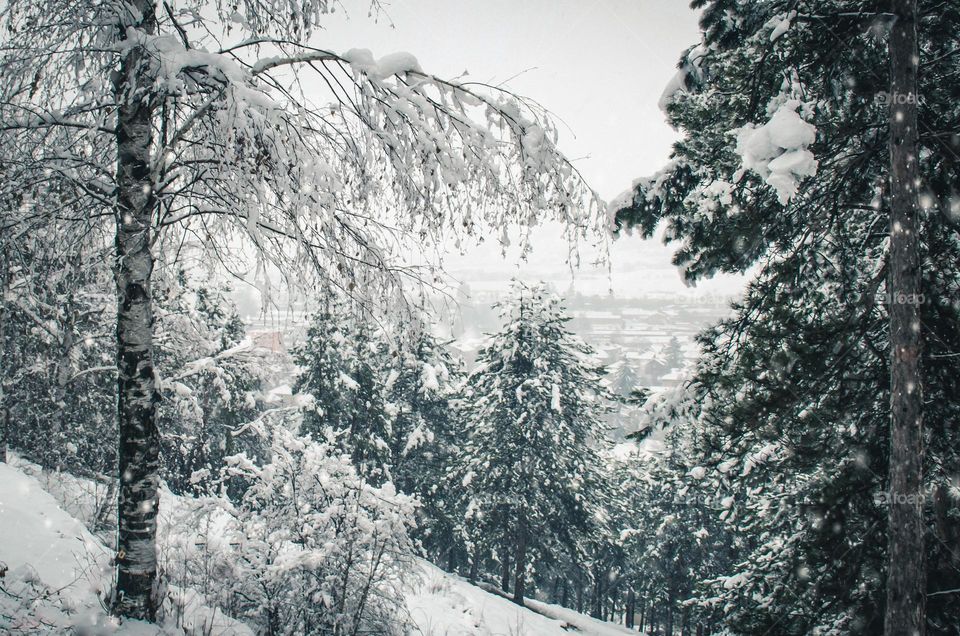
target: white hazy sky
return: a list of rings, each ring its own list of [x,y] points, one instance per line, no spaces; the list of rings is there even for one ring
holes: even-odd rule
[[[676,134],[666,123],[657,103],[664,87],[676,71],[676,63],[683,50],[698,41],[697,14],[689,9],[687,0],[399,0],[384,4],[385,14],[373,21],[364,15],[365,0],[346,2],[350,15],[333,15],[316,39],[319,46],[340,51],[355,47],[370,48],[376,57],[398,51],[414,53],[424,70],[442,76],[455,77],[467,70],[473,79],[506,86],[517,93],[535,99],[552,112],[561,129],[560,148],[571,158],[593,188],[608,200],[628,188],[635,178],[653,173],[665,163]],[[650,292],[687,292],[670,260],[671,250],[656,242],[626,236],[612,246],[612,279],[603,271],[585,267],[575,274],[576,287],[585,293],[602,293],[612,287],[618,295],[640,295]],[[554,227],[543,230],[527,263],[519,264],[515,253],[503,258],[492,244],[448,257],[447,268],[454,276],[475,286],[499,287],[513,275],[550,280],[565,289],[572,277],[564,261],[566,250]],[[724,279],[700,285],[699,293],[728,293],[740,287],[736,279]]]

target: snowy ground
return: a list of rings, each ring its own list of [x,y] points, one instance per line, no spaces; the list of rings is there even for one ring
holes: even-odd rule
[[[170,596],[186,606],[186,611],[177,613],[162,627],[131,621],[119,625],[105,610],[105,594],[110,575],[111,551],[45,489],[43,483],[58,483],[57,494],[83,507],[77,492],[68,493],[62,486],[72,480],[41,480],[0,462],[0,634],[68,633],[87,636],[114,634],[126,636],[144,636],[203,633],[203,626],[210,627],[209,634],[253,635],[246,627],[202,605],[195,594],[172,589]]]
[[[408,602],[412,618],[424,636],[555,636],[575,634],[594,636],[619,636],[638,633],[622,627],[598,621],[569,609],[528,599],[527,605],[534,610],[522,608],[507,599],[479,588],[458,577],[450,575],[429,563],[422,562],[423,574],[421,585],[409,593]]]
[[[172,589],[178,602],[187,604],[187,611],[167,613],[178,615],[160,627],[129,621],[120,626],[106,613],[103,601],[110,575],[111,551],[71,513],[87,518],[81,511],[89,507],[77,493],[84,482],[71,478],[49,478],[24,465],[26,471],[0,463],[0,634],[70,633],[86,636],[114,634],[126,636],[155,636],[171,634],[251,635],[248,628],[204,606],[196,594]],[[414,633],[428,636],[557,636],[575,633],[590,636],[612,636],[632,633],[624,628],[600,622],[563,608],[531,601],[530,606],[538,611],[521,608],[507,599],[485,591],[424,561],[419,581],[412,582],[407,594],[410,617],[416,626]],[[80,485],[76,488],[64,488],[64,484]]]

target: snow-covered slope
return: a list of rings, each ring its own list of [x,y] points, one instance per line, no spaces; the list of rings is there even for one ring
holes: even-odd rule
[[[223,636],[253,636],[246,627],[203,605],[196,594],[172,589],[168,597],[187,607],[178,618],[160,627],[130,620],[120,624],[105,611],[105,595],[111,579],[111,551],[85,528],[82,523],[65,511],[37,479],[7,464],[0,463],[0,603],[0,634],[75,634],[79,636],[95,636],[111,634],[126,636],[152,636],[182,634],[207,634]]]
[[[572,633],[587,636],[619,636],[636,633],[625,628],[596,620],[565,608],[535,601],[527,601],[528,609],[520,607],[504,597],[486,591],[458,577],[446,573],[429,563],[422,562],[423,577],[408,593],[408,605],[412,619],[424,636],[568,636]]]
[[[74,478],[66,480],[40,474],[36,468],[24,465],[30,475],[8,464],[0,464],[0,591],[0,634],[69,633],[87,635],[157,636],[171,634],[210,634],[222,636],[250,636],[250,629],[204,606],[198,594],[171,589],[169,594],[188,606],[162,628],[129,620],[120,625],[105,612],[103,599],[111,577],[111,551],[64,507],[82,495],[73,482],[83,482]],[[573,633],[589,636],[616,636],[632,633],[624,628],[603,623],[564,608],[529,600],[529,610],[444,572],[426,561],[420,561],[421,577],[410,582],[407,594],[409,616],[416,628],[411,633],[427,636],[566,636]]]

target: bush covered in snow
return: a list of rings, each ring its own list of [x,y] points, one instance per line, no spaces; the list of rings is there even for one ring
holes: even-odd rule
[[[348,457],[337,453],[332,445],[297,436],[281,426],[271,432],[270,462],[258,467],[243,454],[228,458],[229,472],[247,479],[251,485],[238,504],[224,498],[180,499],[168,507],[161,539],[167,580],[176,585],[193,588],[230,615],[247,621],[266,634],[322,634],[403,633],[407,622],[401,583],[414,577],[413,543],[407,535],[413,524],[415,500],[397,493],[390,483],[376,488],[362,481]]]

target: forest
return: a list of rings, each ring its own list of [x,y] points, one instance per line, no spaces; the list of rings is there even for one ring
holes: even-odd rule
[[[617,80],[592,106],[635,98],[654,104],[663,122],[611,120],[625,144],[643,149],[646,129],[666,125],[671,142],[650,177],[637,172],[612,196],[596,185],[594,165],[571,152],[573,129],[551,106],[486,73],[436,74],[414,55],[328,45],[344,22],[403,30],[405,12],[426,20],[440,6],[424,0],[143,0],[0,0],[0,633],[101,635],[594,635],[960,635],[960,3],[954,0],[713,0],[612,3],[645,15],[688,16],[693,26],[666,55],[667,86],[646,86],[605,59],[586,59],[582,68]],[[649,327],[650,301],[636,312],[635,336],[661,341],[642,375],[621,339],[625,318],[606,315],[528,269],[563,260],[561,278],[594,266],[619,277],[618,258],[665,243],[681,285],[693,288],[727,276],[742,282],[734,300],[682,347],[675,312]],[[494,321],[462,308],[471,293],[447,265],[459,255],[481,270],[499,258],[523,263],[488,298]],[[495,15],[495,22],[564,15],[575,5],[596,17],[608,3],[442,3],[457,16]],[[479,32],[473,38],[483,58],[522,75],[526,43]],[[628,284],[642,291],[651,272],[627,269]],[[578,67],[565,77],[564,92],[578,92]],[[538,245],[555,233],[560,240],[550,256]],[[588,329],[590,318],[604,322],[603,340]],[[657,29],[644,22],[634,26],[642,39]],[[256,297],[256,316],[240,307]]]

